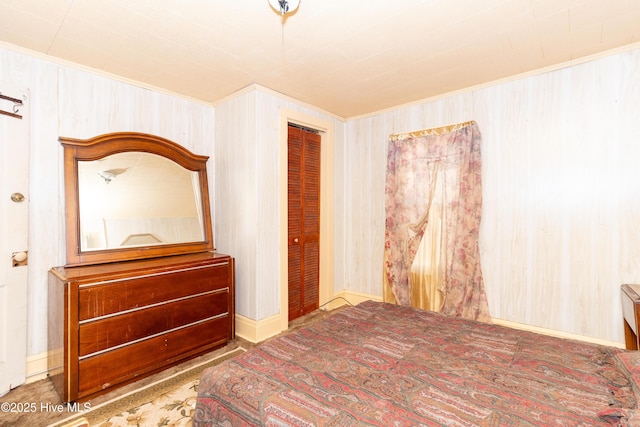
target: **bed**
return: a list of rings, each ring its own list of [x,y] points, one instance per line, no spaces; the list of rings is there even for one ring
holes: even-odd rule
[[[561,426],[640,425],[640,411],[637,407],[638,383],[640,376],[640,353],[616,348],[547,336],[500,326],[445,316],[437,313],[389,304],[369,301],[343,309],[312,325],[272,339],[236,357],[204,371],[199,382],[193,427],[214,426],[432,426]]]

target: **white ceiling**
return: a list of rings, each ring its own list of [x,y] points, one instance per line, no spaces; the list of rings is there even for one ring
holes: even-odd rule
[[[255,83],[345,118],[357,116],[475,86],[559,64],[574,63],[586,57],[640,42],[640,0],[302,0],[299,9],[282,24],[280,16],[263,0],[1,0],[0,5],[0,40],[8,43],[203,101],[213,103],[243,88]]]

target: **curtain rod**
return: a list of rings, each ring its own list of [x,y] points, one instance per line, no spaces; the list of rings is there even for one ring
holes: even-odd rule
[[[456,124],[448,125],[440,127],[427,129],[416,131],[404,133],[392,134],[388,137],[390,141],[400,141],[408,139],[413,138],[432,135],[437,135],[447,133],[453,131],[458,130],[465,127],[474,125],[476,124],[475,120],[470,120],[472,121],[468,121]]]

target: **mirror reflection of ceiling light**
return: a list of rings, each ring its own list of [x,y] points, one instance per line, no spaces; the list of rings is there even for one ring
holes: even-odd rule
[[[112,169],[103,171],[99,171],[98,174],[100,177],[104,179],[105,183],[109,184],[112,181],[119,175],[125,172],[126,172],[127,168],[119,168],[115,169]]]
[[[106,171],[99,171],[98,174],[100,177],[104,179],[105,183],[109,184],[110,182],[116,178],[116,175],[110,172]]]

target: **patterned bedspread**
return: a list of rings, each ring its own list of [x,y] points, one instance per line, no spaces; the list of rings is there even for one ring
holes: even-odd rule
[[[194,426],[434,426],[562,426],[637,425],[635,386],[631,382],[630,352],[609,347],[550,337],[504,327],[444,316],[436,313],[376,302],[365,303],[342,310],[311,326],[274,339],[204,372],[199,383]],[[619,355],[627,357],[622,363]]]

